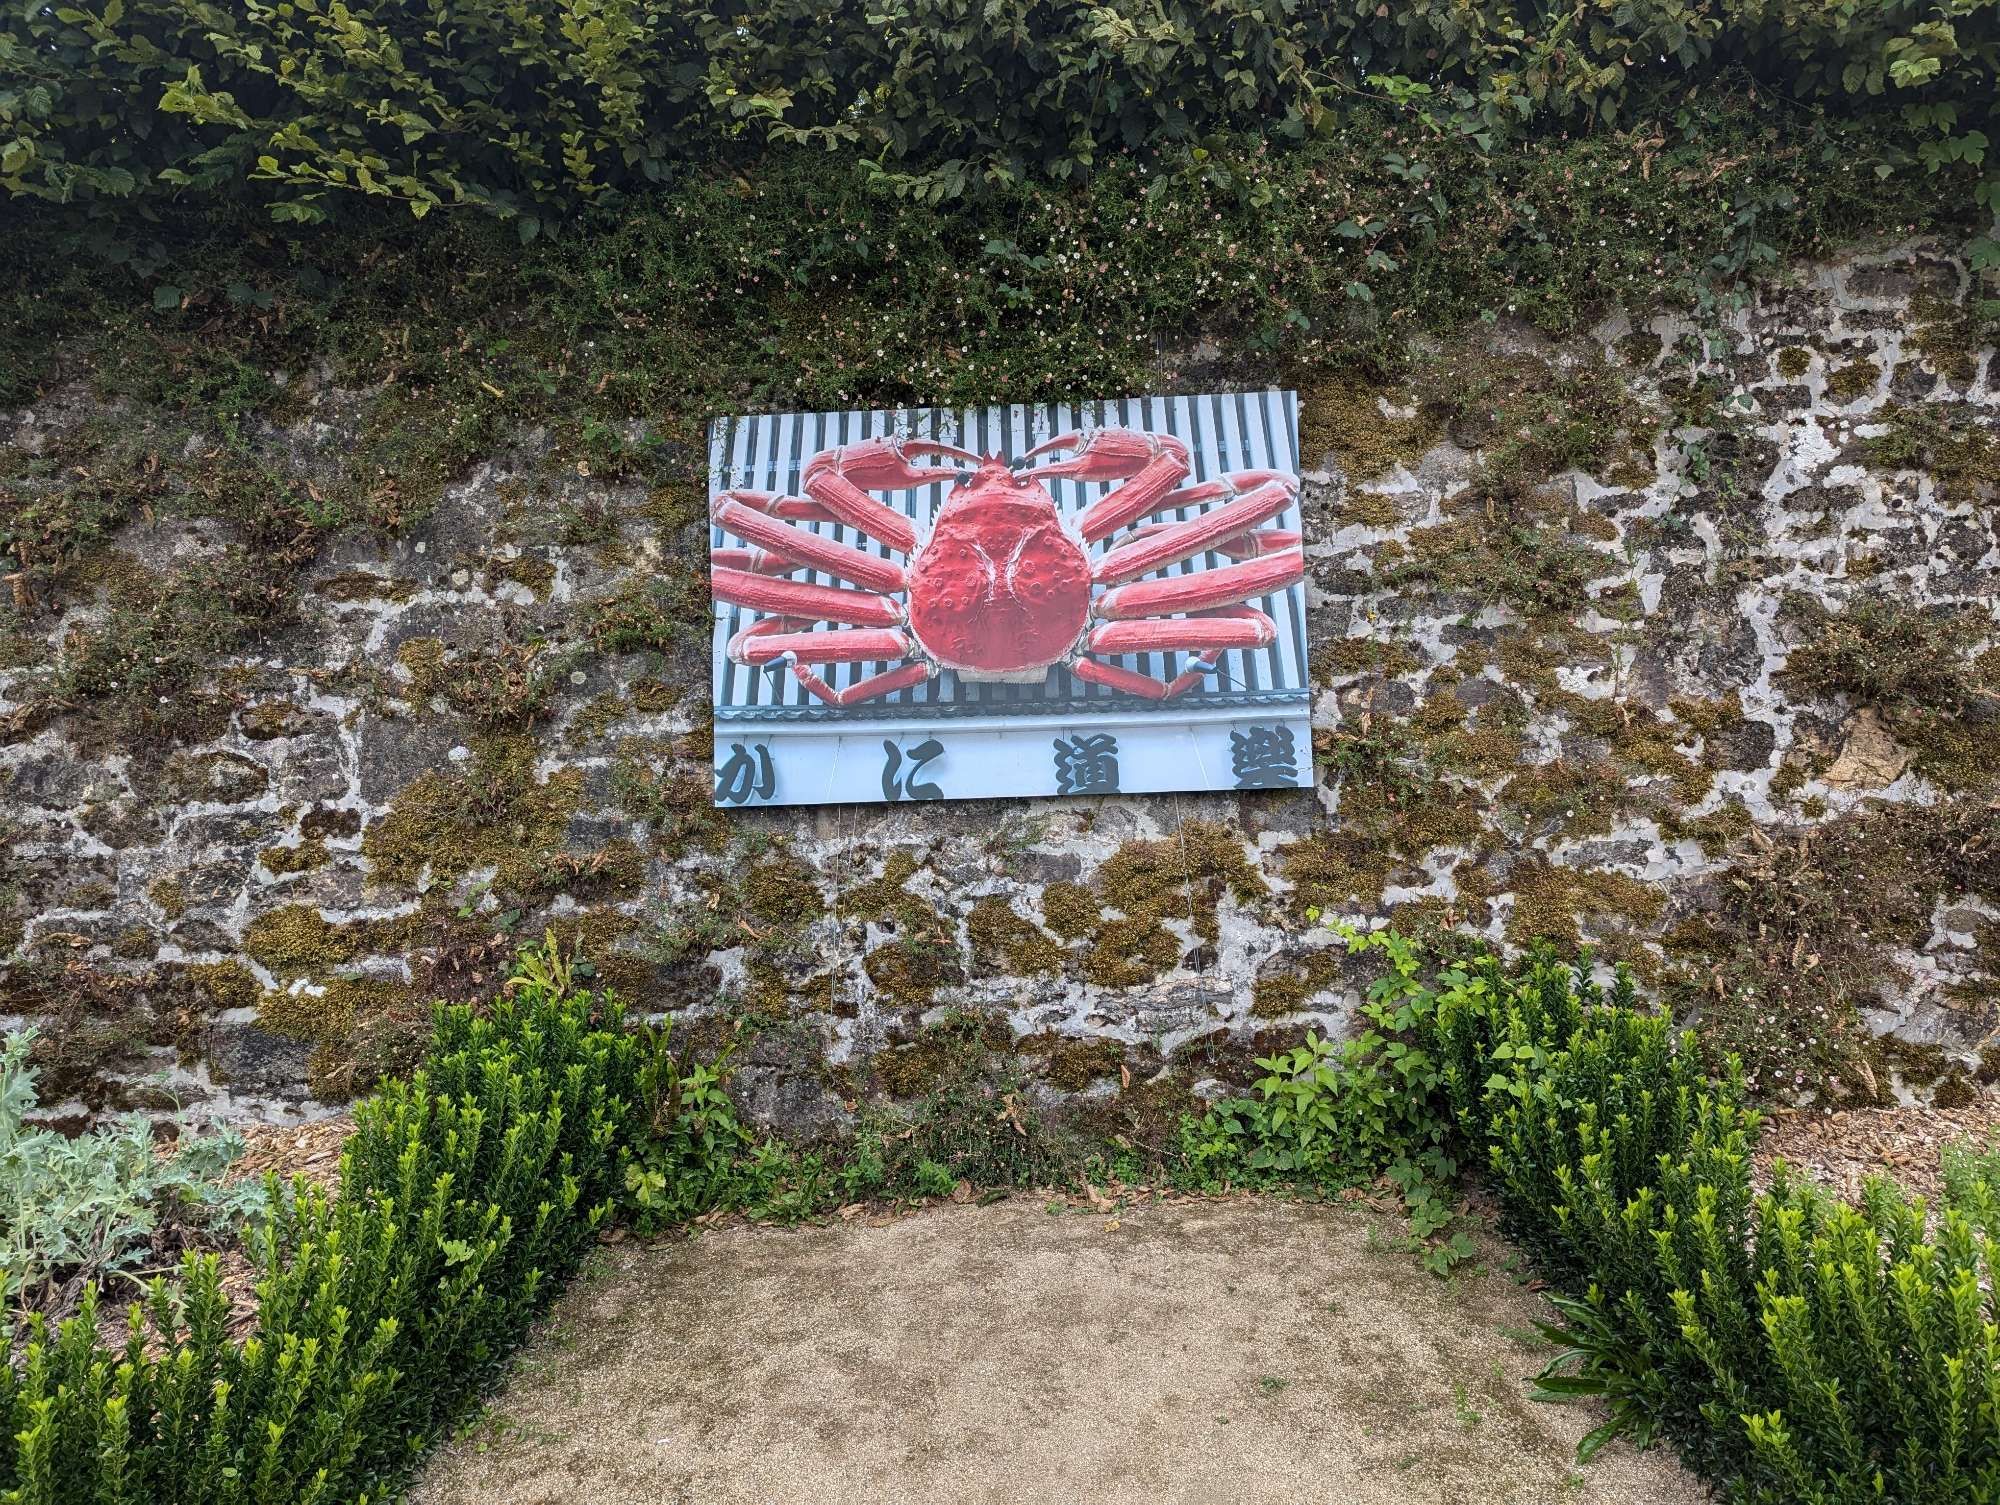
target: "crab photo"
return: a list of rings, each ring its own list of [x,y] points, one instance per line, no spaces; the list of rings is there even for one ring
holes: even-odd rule
[[[1127,426],[1057,434],[1013,459],[919,437],[881,436],[823,449],[803,460],[797,495],[729,488],[713,497],[712,519],[724,535],[741,543],[712,551],[713,597],[760,614],[728,639],[726,653],[733,663],[787,669],[810,694],[829,705],[850,706],[924,683],[949,670],[966,683],[1037,684],[1062,665],[1078,680],[1151,701],[1171,700],[1200,685],[1228,650],[1267,647],[1279,629],[1254,602],[1303,580],[1303,555],[1297,530],[1266,526],[1297,502],[1298,476],[1276,469],[1244,469],[1187,485],[1193,462],[1186,440]],[[946,485],[928,528],[869,493]],[[1150,652],[1185,652],[1188,666],[1169,678],[1144,675],[1103,658]],[[1044,481],[1121,482],[1073,514],[1064,513]],[[895,665],[836,690],[814,666],[887,661]],[[805,524],[842,524],[900,559],[833,540]],[[1229,562],[1160,578],[1169,567],[1209,554]],[[800,571],[819,573],[830,585],[789,578]]]
[[[1296,393],[1266,390],[1005,406],[775,414],[717,418],[709,431],[715,801],[730,806],[1303,787],[1313,776]]]

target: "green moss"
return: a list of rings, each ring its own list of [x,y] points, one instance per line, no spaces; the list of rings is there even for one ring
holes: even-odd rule
[[[1739,691],[1732,690],[1724,695],[1712,698],[1676,697],[1669,702],[1669,710],[1676,719],[1701,736],[1712,739],[1729,727],[1740,724],[1745,718]]]
[[[406,640],[396,650],[395,659],[409,675],[412,700],[419,703],[428,701],[440,692],[448,683],[446,646],[440,638],[426,636]]]
[[[634,842],[618,836],[592,852],[557,851],[550,854],[540,867],[533,886],[540,891],[566,894],[578,900],[604,896],[630,896],[644,887],[648,861]]]
[[[496,560],[489,567],[489,576],[498,581],[510,581],[522,585],[538,598],[546,598],[558,572],[553,562],[538,555],[523,553],[511,558]]]
[[[1481,708],[1469,724],[1436,740],[1433,747],[1436,759],[1443,766],[1476,776],[1489,777],[1516,767],[1525,755],[1525,742],[1513,714],[1492,704]]]
[[[1102,909],[1091,891],[1081,885],[1063,879],[1046,884],[1041,893],[1041,908],[1047,928],[1065,940],[1076,940],[1090,934],[1102,920]]]
[[[1626,777],[1607,760],[1560,759],[1525,770],[1507,782],[1501,800],[1539,827],[1570,838],[1607,834],[1630,805]]]
[[[184,916],[187,906],[186,892],[183,880],[178,875],[169,875],[154,880],[146,890],[148,897],[168,920],[178,920]]]
[[[1399,509],[1392,499],[1379,493],[1352,490],[1342,502],[1336,515],[1343,526],[1360,526],[1378,530],[1386,530],[1396,527],[1401,521]]]
[[[1971,1106],[1980,1100],[1980,1094],[1971,1081],[1961,1072],[1955,1072],[1941,1079],[1931,1094],[1931,1103],[1936,1108],[1947,1109]]]
[[[329,857],[324,841],[317,837],[310,837],[295,845],[274,845],[263,849],[259,854],[259,862],[270,873],[281,876],[312,870],[325,865]]]
[[[356,569],[333,575],[316,582],[313,593],[323,599],[339,603],[378,601],[404,603],[416,594],[418,588],[414,582],[395,579]]]
[[[1677,750],[1673,732],[1660,729],[1660,723],[1648,714],[1643,721],[1636,721],[1632,731],[1614,740],[1613,745],[1620,758],[1648,773],[1665,779],[1672,784],[1678,797],[1687,804],[1695,804],[1705,799],[1713,786],[1714,771]]]
[[[314,906],[294,903],[257,915],[246,929],[243,945],[246,954],[280,977],[296,976],[334,966],[357,956],[363,943],[355,927],[333,924]]]
[[[706,631],[712,619],[712,603],[706,574],[679,565],[665,573],[648,575],[628,581],[609,596],[588,604],[585,627],[591,642],[601,653],[618,654],[646,651],[665,653],[693,634]]]
[[[1797,346],[1788,346],[1778,351],[1775,363],[1779,375],[1787,380],[1795,380],[1804,375],[1811,365],[1812,358],[1810,350]]]
[[[1843,403],[1853,402],[1873,392],[1881,375],[1881,365],[1869,359],[1857,359],[1843,365],[1829,373],[1826,382],[1826,392],[1833,400]]]
[[[414,887],[427,874],[431,883],[443,882],[478,868],[494,868],[496,887],[519,894],[537,887],[552,858],[563,849],[570,820],[582,799],[583,771],[569,768],[539,780],[534,770],[539,751],[531,738],[513,737],[482,739],[462,769],[426,772],[405,788],[388,813],[367,828],[361,849],[373,865],[373,883]]]
[[[1400,463],[1414,463],[1442,436],[1439,423],[1420,409],[1413,418],[1391,418],[1382,413],[1382,401],[1386,397],[1393,406],[1410,407],[1403,394],[1386,393],[1349,375],[1323,381],[1300,393],[1301,452],[1313,461],[1330,450],[1354,481],[1376,478]],[[1390,521],[1368,525],[1389,527],[1394,520],[1392,508]]]
[[[1324,673],[1331,678],[1373,673],[1391,677],[1417,671],[1423,667],[1423,662],[1408,643],[1361,636],[1350,636],[1335,640],[1315,655],[1315,674]]]
[[[893,1097],[914,1098],[929,1090],[945,1073],[949,1055],[949,1047],[934,1039],[925,1039],[877,1052],[870,1060],[870,1067],[883,1090]]]
[[[1411,559],[1383,571],[1383,584],[1391,590],[1408,591],[1427,586],[1512,606],[1528,618],[1575,614],[1591,602],[1588,583],[1623,568],[1618,558],[1540,527],[1481,518],[1450,521],[1412,531],[1408,538]]]
[[[1350,828],[1342,828],[1292,842],[1282,850],[1283,871],[1299,904],[1332,915],[1350,912],[1356,905],[1372,910],[1398,865],[1386,846]]]
[[[1983,337],[1977,320],[1967,310],[1934,294],[1919,294],[1910,304],[1910,321],[1914,327],[1904,346],[1920,353],[1931,368],[1948,381],[1961,386],[1968,385],[1976,374]]]
[[[2000,435],[1996,435],[1993,418],[1983,410],[1964,404],[1925,404],[1918,406],[1893,406],[1880,415],[1888,431],[1865,442],[1873,461],[1893,470],[1925,470],[1933,475],[1939,497],[1948,502],[1971,501],[1991,505],[1994,488],[2000,486]]]
[[[1105,919],[1085,953],[1083,967],[1085,979],[1099,988],[1125,988],[1152,982],[1160,973],[1175,966],[1180,958],[1180,943],[1154,918],[1141,916]]]
[[[341,978],[328,982],[319,993],[265,993],[257,1019],[260,1027],[290,1038],[313,1042],[316,1047],[308,1063],[308,1080],[316,1096],[327,1101],[343,1101],[368,1088],[384,1074],[413,1066],[429,1027],[429,1007],[415,1000],[406,984],[373,979]]]
[[[1081,1092],[1097,1080],[1117,1074],[1124,1062],[1125,1049],[1121,1042],[1103,1037],[1081,1038],[1048,1035],[1034,1042],[1023,1042],[1023,1049],[1046,1055],[1046,1074],[1052,1086],[1066,1092]]]
[[[1914,752],[1917,769],[1951,788],[1981,787],[2000,775],[2000,755],[1991,721],[1993,711],[1984,662],[1973,653],[1992,628],[1983,611],[1917,608],[1886,597],[1867,597],[1839,613],[1829,612],[1813,597],[1795,595],[1785,602],[1782,619],[1803,637],[1775,681],[1790,693],[1807,698],[1842,697],[1880,711],[1897,739]]]
[[[1009,975],[1022,976],[1054,974],[1062,969],[1063,948],[1041,928],[1017,913],[1006,899],[992,895],[975,902],[966,918],[973,965],[981,976]]]
[[[1600,869],[1582,869],[1553,864],[1538,857],[1519,862],[1508,878],[1515,897],[1507,928],[1508,941],[1524,947],[1544,940],[1566,957],[1576,956],[1584,942],[1578,922],[1580,917],[1614,917],[1643,922],[1657,918],[1663,905],[1662,892],[1623,873]]]
[[[1129,917],[1188,919],[1201,938],[1214,942],[1219,936],[1217,906],[1225,891],[1244,904],[1260,902],[1269,892],[1268,885],[1247,858],[1243,841],[1234,831],[1213,822],[1189,821],[1172,838],[1124,843],[1099,869],[1096,883],[1106,902]]]
[[[248,968],[236,961],[221,961],[212,963],[179,964],[179,975],[184,977],[208,1010],[220,1011],[256,1006],[265,991]]]
[[[598,907],[551,917],[543,926],[555,939],[561,950],[589,960],[601,976],[618,956],[617,943],[641,929],[639,920],[610,908]]]
[[[714,780],[705,754],[698,763],[688,760],[676,747],[654,739],[630,738],[620,741],[613,759],[610,782],[612,799],[624,813],[647,824],[654,853],[670,861],[692,850],[719,851],[729,842],[730,822],[714,803]]]
[[[939,922],[936,912],[930,904],[909,891],[908,884],[920,869],[917,857],[906,849],[890,852],[881,873],[874,878],[839,894],[839,910],[842,914],[875,921],[893,923],[912,928],[936,928]]]
[[[753,915],[762,920],[794,927],[803,927],[826,911],[815,874],[791,857],[778,857],[756,864],[746,872],[740,885],[744,904]]]
[[[1333,947],[1312,950],[1305,958],[1302,966],[1286,972],[1261,975],[1254,982],[1251,1012],[1254,1017],[1267,1018],[1287,1016],[1298,1012],[1309,998],[1321,992],[1339,980],[1342,970],[1341,956]]]
[[[866,953],[863,968],[878,991],[903,1008],[930,1007],[938,988],[961,985],[965,979],[957,947],[930,938],[905,936]]]
[[[1442,847],[1476,849],[1484,843],[1487,831],[1483,813],[1487,805],[1484,797],[1475,790],[1469,790],[1439,779],[1402,809],[1394,829],[1393,842],[1396,850],[1418,858]]]
[[[1660,822],[1662,835],[1670,840],[1693,839],[1707,857],[1718,857],[1736,848],[1747,836],[1755,822],[1748,809],[1739,801],[1731,801],[1706,815],[1690,820],[1666,818]]]

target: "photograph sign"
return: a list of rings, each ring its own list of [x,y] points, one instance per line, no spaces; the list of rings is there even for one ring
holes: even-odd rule
[[[1294,393],[1272,391],[1012,407],[770,415],[718,419],[709,433],[716,803],[724,806],[1279,788],[1311,782],[1309,700]]]

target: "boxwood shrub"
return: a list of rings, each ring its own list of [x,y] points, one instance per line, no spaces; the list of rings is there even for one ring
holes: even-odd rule
[[[13,1338],[16,1363],[0,1363],[0,1500],[7,1505],[312,1505],[384,1500],[439,1428],[477,1395],[604,1226],[644,1119],[645,1081],[664,1042],[648,1030],[627,1030],[615,999],[578,990],[553,949],[527,953],[506,992],[489,1006],[439,1006],[434,1043],[422,1071],[386,1085],[359,1106],[334,1197],[303,1182],[272,1190],[273,1217],[253,1235],[257,1304],[253,1330],[236,1340],[216,1256],[190,1257],[173,1284],[158,1280],[131,1310],[123,1349],[99,1346],[97,1298],[56,1328],[32,1317]]]

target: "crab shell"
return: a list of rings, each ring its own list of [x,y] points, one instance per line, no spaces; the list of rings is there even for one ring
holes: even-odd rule
[[[988,458],[958,484],[941,505],[929,536],[917,551],[908,573],[907,626],[925,654],[966,681],[1029,683],[1042,681],[1051,665],[1075,658],[1090,620],[1093,585],[1090,562],[1081,543],[1067,528],[1055,501],[1041,484],[1014,471],[998,458]]]

